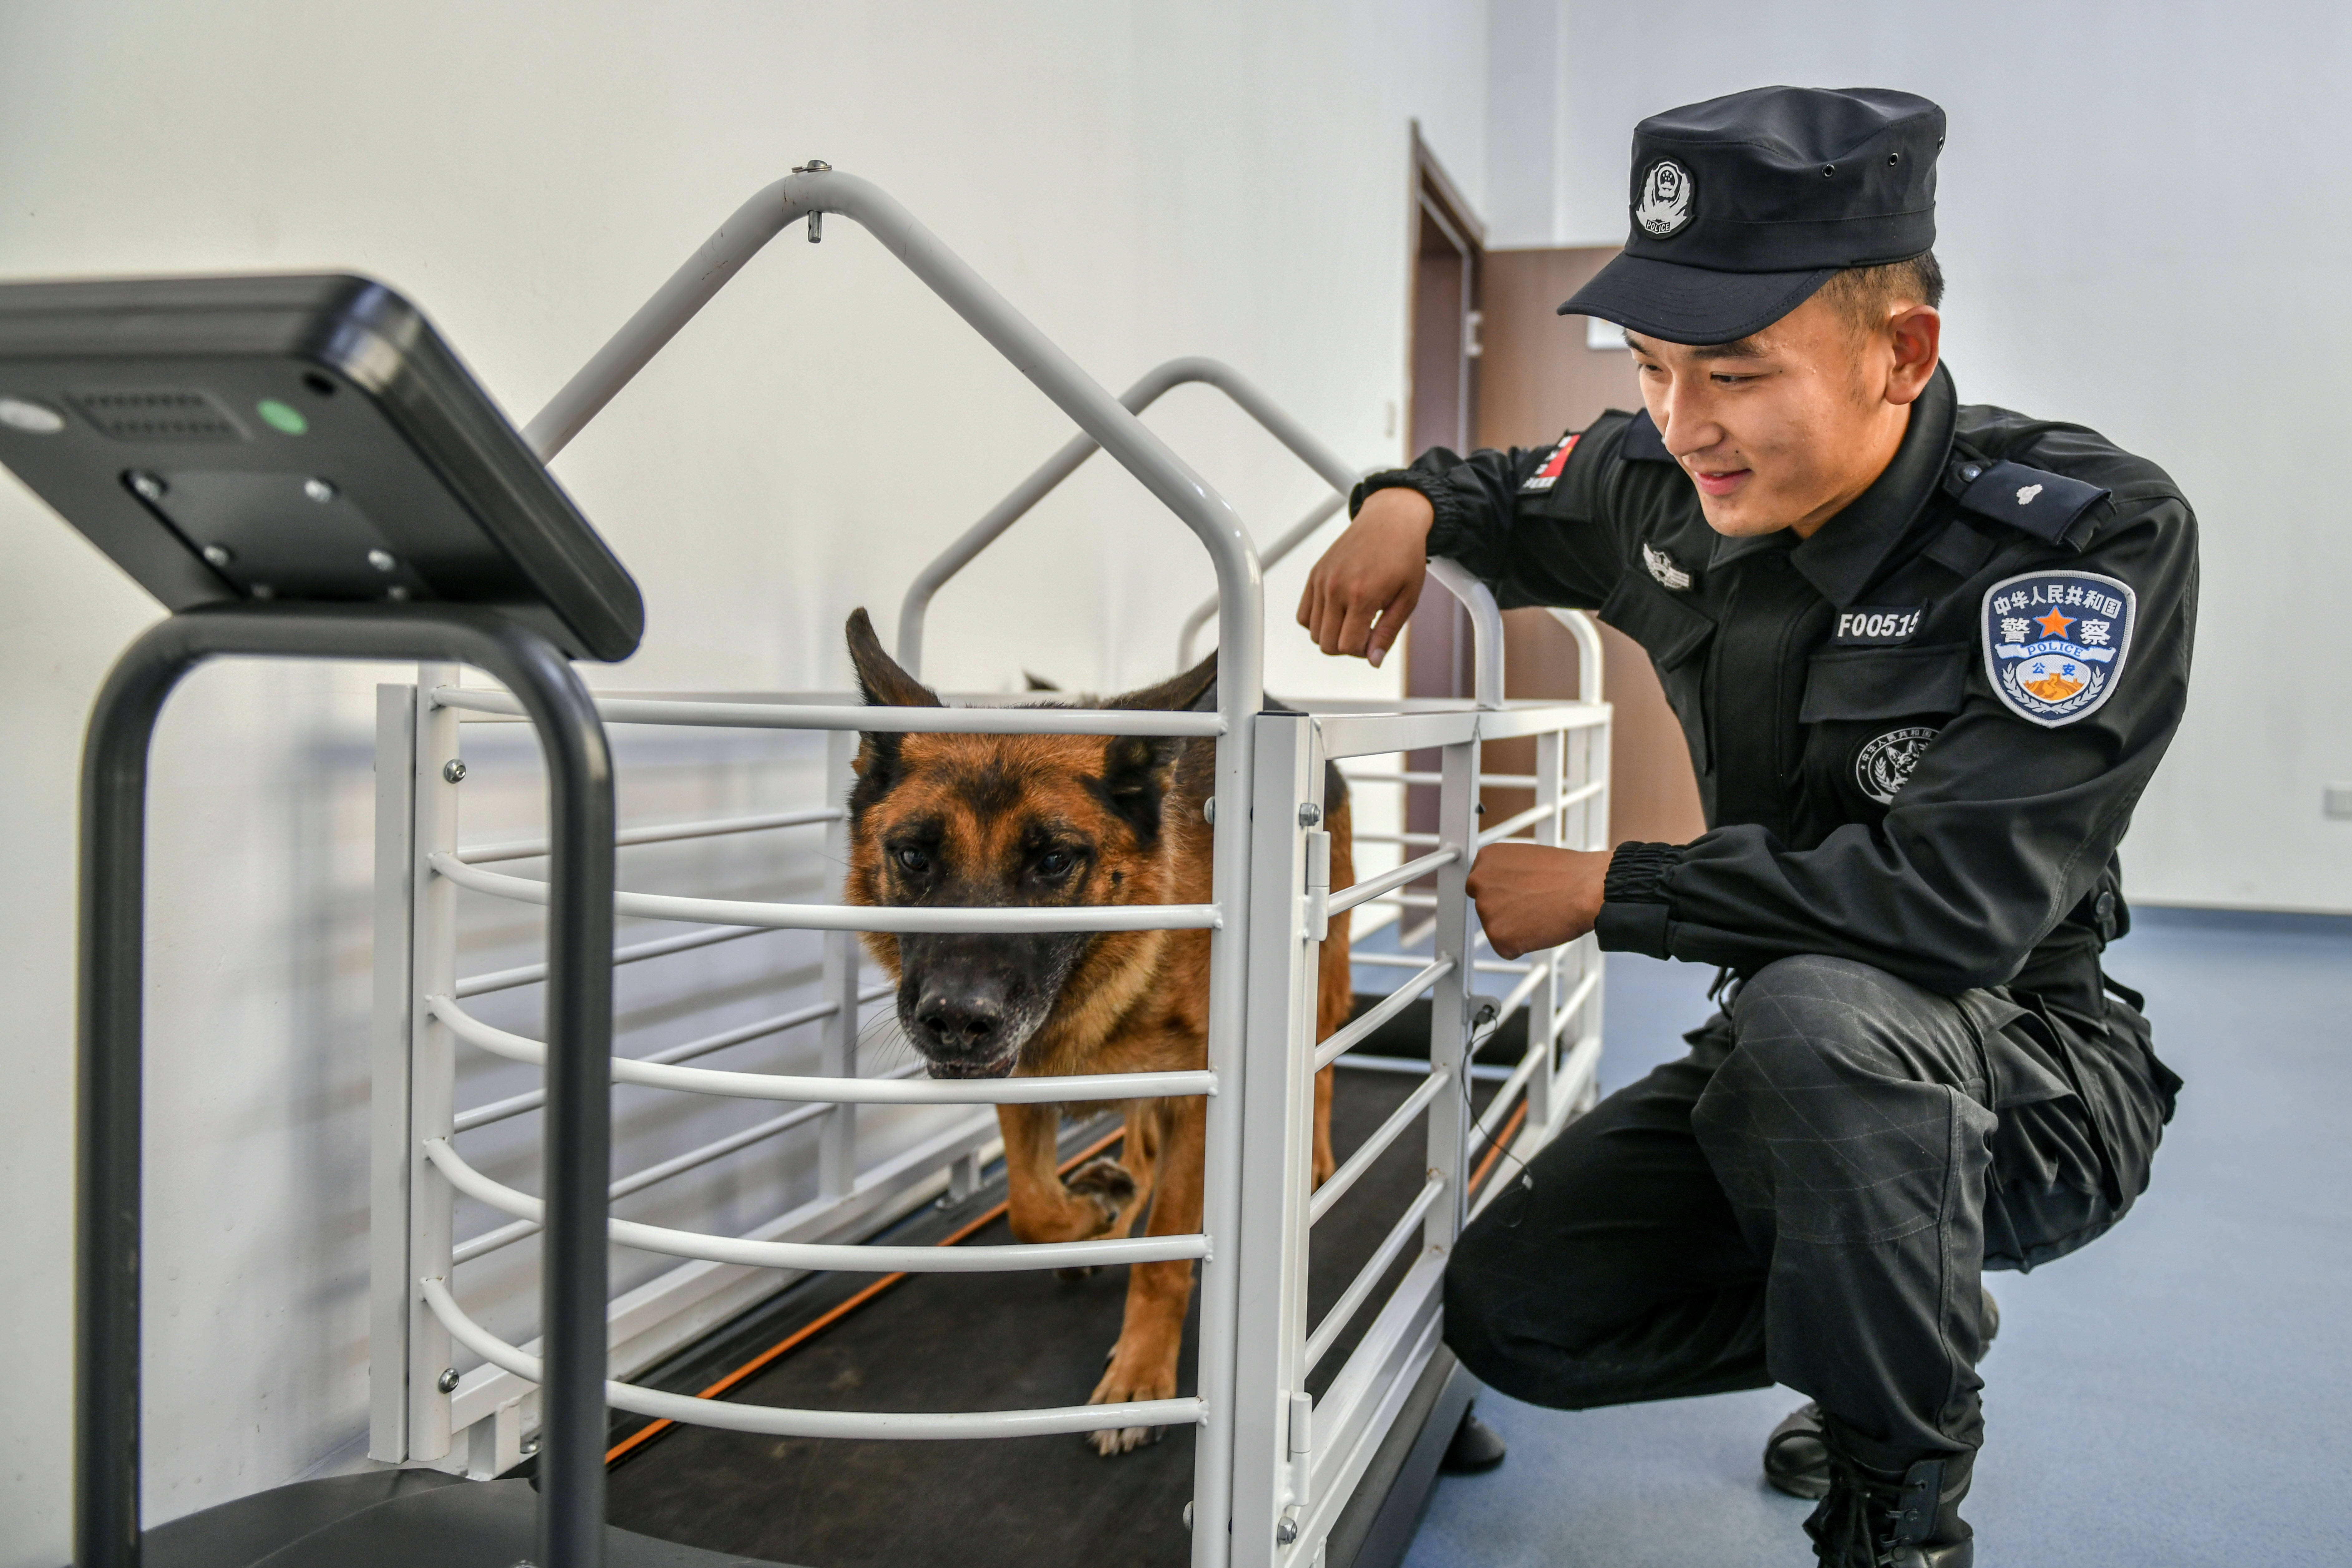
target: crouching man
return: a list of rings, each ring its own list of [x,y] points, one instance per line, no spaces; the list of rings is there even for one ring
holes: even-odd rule
[[[1359,487],[1350,528],[1314,569],[1298,614],[1327,653],[1382,656],[1419,598],[1427,555],[1458,559],[1509,605],[1588,606],[1644,647],[1686,734],[1710,830],[1687,845],[1627,843],[1606,854],[1497,843],[1480,854],[1469,887],[1495,950],[1507,958],[1596,931],[1601,947],[1722,967],[1722,1010],[1687,1037],[1692,1049],[1571,1124],[1460,1239],[1446,1282],[1446,1340],[1475,1374],[1515,1397],[1565,1409],[1789,1384],[1812,1398],[1772,1434],[1765,1462],[1775,1485],[1821,1500],[1806,1525],[1821,1563],[1967,1568],[1972,1532],[1958,1513],[1983,1432],[1976,1366],[1994,1325],[1980,1271],[2037,1267],[2097,1238],[2141,1194],[2179,1080],[2155,1058],[2138,997],[2102,974],[2101,950],[2127,927],[2116,850],[2185,705],[2198,577],[2194,516],[2168,475],[2084,428],[1960,402],[1940,356],[1932,201],[1944,113],[1907,93],[1767,88],[1666,112],[1636,128],[1627,248],[1561,310],[1624,324],[1644,402],[1541,450],[1429,452]]]

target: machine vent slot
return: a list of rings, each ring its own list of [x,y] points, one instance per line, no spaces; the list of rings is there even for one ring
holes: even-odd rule
[[[71,405],[103,433],[118,440],[146,442],[208,442],[245,440],[247,433],[211,395],[196,389],[154,388],[75,392],[69,395]]]

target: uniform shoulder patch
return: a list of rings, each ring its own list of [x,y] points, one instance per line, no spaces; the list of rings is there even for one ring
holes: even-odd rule
[[[2080,538],[2069,540],[2090,510],[2111,494],[2108,489],[2064,476],[2002,459],[1983,467],[1972,477],[1961,471],[1967,486],[1959,496],[1960,504],[1972,512],[2006,524],[2053,543],[2080,549]]]
[[[2136,624],[2136,596],[2131,586],[2113,577],[2081,571],[2042,570],[2008,578],[1987,590],[1982,608],[1982,635],[1987,672],[1997,697],[2016,714],[2043,727],[2057,728],[2086,716],[2108,700],[2123,673]]]
[[[1539,468],[1520,487],[1521,493],[1542,493],[1550,490],[1558,481],[1570,455],[1580,438],[1581,432],[1571,432],[1562,437]]]

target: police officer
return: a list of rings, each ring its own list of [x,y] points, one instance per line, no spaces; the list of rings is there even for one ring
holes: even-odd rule
[[[1446,1340],[1474,1373],[1513,1396],[1564,1409],[1787,1384],[1811,1396],[1767,1448],[1774,1483],[1822,1500],[1805,1523],[1822,1563],[1967,1568],[1972,1533],[1958,1513],[1982,1434],[1976,1363],[1993,1328],[1980,1270],[2034,1268],[2098,1237],[2139,1195],[2179,1080],[2154,1058],[2140,998],[2102,973],[2100,952],[2127,927],[2116,847],[2184,711],[2198,576],[2194,515],[2166,473],[2083,427],[1960,402],[1940,358],[1932,195],[1946,119],[1937,105],[1903,92],[1763,88],[1665,112],[1636,128],[1626,249],[1560,310],[1623,324],[1644,401],[1540,450],[1432,451],[1358,488],[1349,530],[1314,569],[1298,613],[1326,652],[1381,658],[1413,607],[1428,554],[1456,558],[1511,605],[1587,606],[1644,647],[1685,732],[1709,830],[1688,844],[1623,843],[1610,854],[1498,843],[1481,852],[1469,885],[1492,946],[1507,958],[1595,932],[1601,948],[1720,966],[1722,1010],[1686,1037],[1691,1050],[1573,1122],[1461,1237],[1447,1276]]]

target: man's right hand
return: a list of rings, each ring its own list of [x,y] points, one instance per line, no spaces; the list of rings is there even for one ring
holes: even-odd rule
[[[1426,540],[1435,519],[1431,502],[1415,489],[1391,486],[1369,495],[1350,526],[1315,565],[1309,575],[1296,617],[1327,655],[1363,656],[1376,668],[1401,634],[1422,593],[1426,571]]]

